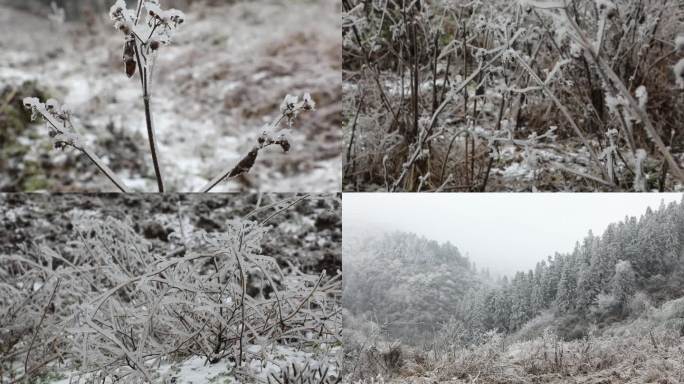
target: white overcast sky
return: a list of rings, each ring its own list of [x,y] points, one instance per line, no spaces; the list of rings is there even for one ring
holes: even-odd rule
[[[626,215],[640,217],[648,206],[657,209],[661,201],[681,201],[682,193],[659,194],[655,193],[634,194],[584,193],[547,193],[543,194],[503,193],[468,194],[464,193],[419,194],[350,193],[343,195],[343,232],[355,227],[380,227],[390,230],[410,231],[441,242],[449,241],[458,247],[462,254],[466,254],[481,267],[488,267],[493,274],[509,274],[516,271],[534,268],[536,262],[556,252],[566,253],[572,251],[576,241],[583,239],[590,229],[597,235],[601,235],[609,223],[621,221]]]

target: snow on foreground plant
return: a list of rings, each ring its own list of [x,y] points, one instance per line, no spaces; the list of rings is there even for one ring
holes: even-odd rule
[[[122,61],[125,73],[130,79],[137,73],[140,80],[147,133],[152,161],[159,193],[166,190],[159,159],[160,156],[155,132],[153,114],[151,108],[152,89],[156,55],[163,46],[170,44],[179,27],[186,21],[184,13],[175,9],[162,10],[159,0],[138,0],[135,9],[128,9],[125,0],[117,0],[110,10],[109,14],[114,26],[124,37]],[[279,145],[284,152],[288,152],[291,146],[289,135],[296,118],[302,111],[315,111],[315,103],[309,93],[305,93],[301,101],[296,96],[286,95],[280,109],[280,116],[271,123],[266,125],[254,146],[236,165],[228,167],[202,188],[200,192],[208,192],[222,181],[249,172],[256,161],[260,151],[272,145]],[[97,155],[86,147],[66,108],[53,99],[43,102],[36,98],[29,97],[24,100],[24,106],[32,111],[32,117],[42,117],[46,122],[56,148],[61,149],[72,147],[80,151],[90,159],[121,192],[132,192]],[[281,130],[281,124],[284,120],[287,124],[287,128]]]
[[[165,254],[154,253],[149,242],[138,235],[128,223],[109,218],[105,220],[84,220],[77,229],[78,240],[68,245],[66,253],[60,254],[47,247],[40,247],[35,253],[27,249],[21,255],[3,256],[0,272],[0,329],[8,329],[0,335],[2,360],[21,357],[24,372],[15,382],[36,377],[58,363],[66,369],[78,371],[77,381],[144,383],[175,382],[173,364],[193,356],[200,356],[206,364],[224,363],[231,377],[243,383],[264,372],[276,381],[293,374],[290,368],[274,366],[268,359],[278,346],[310,351],[320,356],[305,363],[303,382],[315,378],[317,382],[334,382],[337,378],[337,368],[328,364],[330,351],[339,341],[341,322],[338,302],[341,288],[340,276],[329,277],[324,270],[319,276],[301,272],[291,264],[288,272],[282,271],[275,259],[260,254],[260,244],[267,231],[263,224],[241,219],[231,221],[223,233],[208,233],[201,230],[175,237],[176,249]]]

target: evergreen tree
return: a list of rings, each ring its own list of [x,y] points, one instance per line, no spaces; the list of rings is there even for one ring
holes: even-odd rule
[[[617,303],[623,308],[624,308],[632,294],[635,292],[635,283],[636,279],[634,270],[633,270],[630,262],[620,260],[615,267],[615,273],[612,280],[612,293]]]

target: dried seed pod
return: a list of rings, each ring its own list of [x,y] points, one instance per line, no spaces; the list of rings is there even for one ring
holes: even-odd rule
[[[129,59],[125,61],[125,72],[128,78],[130,78],[134,75],[136,71],[137,63],[134,59]]]
[[[129,39],[125,42],[123,54],[123,59],[125,66],[125,71],[126,75],[130,78],[135,74],[136,70],[137,63],[134,58],[135,54],[135,42],[133,39]]]
[[[259,151],[258,147],[255,147],[235,166],[229,174],[228,177],[234,177],[244,173],[247,173],[252,167],[255,163]]]
[[[291,146],[288,140],[284,138],[278,141],[279,146],[280,145],[284,152],[288,152],[290,150]]]
[[[135,54],[135,43],[134,39],[128,38],[125,43],[124,46],[123,55],[123,59],[125,60],[129,58],[133,58]]]
[[[59,103],[54,99],[48,99],[45,104],[47,110],[50,111],[55,111],[59,110]]]
[[[150,43],[150,48],[152,51],[156,51],[160,46],[160,42],[157,40],[152,40]]]

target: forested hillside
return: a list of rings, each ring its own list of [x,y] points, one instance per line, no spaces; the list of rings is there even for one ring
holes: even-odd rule
[[[409,233],[344,237],[344,265],[345,345],[350,361],[347,367],[347,379],[353,381],[381,377],[392,382],[422,382],[419,377],[451,383],[472,382],[530,382],[544,375],[544,382],[645,382],[676,383],[684,380],[684,255],[684,205],[684,201],[647,209],[641,217],[629,217],[608,226],[602,234],[589,233],[568,253],[557,253],[539,261],[534,269],[492,279],[450,243],[441,244]],[[620,373],[615,381],[602,381],[613,372]],[[563,226],[563,217],[559,219],[554,225]],[[353,262],[346,261],[349,254],[353,254]]]
[[[642,310],[646,301],[658,304],[666,300],[684,296],[684,265],[682,261],[684,236],[684,204],[673,203],[667,206],[663,204],[656,210],[649,209],[640,218],[626,217],[623,221],[611,224],[600,237],[590,232],[585,238],[577,243],[572,253],[555,255],[539,262],[534,271],[518,272],[510,281],[503,279],[499,288],[480,294],[475,307],[470,309],[479,314],[469,325],[486,329],[494,329],[508,333],[516,330],[546,309],[551,309],[559,316],[564,316],[568,323],[573,323],[575,328],[563,334],[567,338],[577,338],[586,335],[586,324],[596,322],[602,324],[623,319],[632,312]]]
[[[477,275],[476,266],[460,253],[457,247],[449,243],[442,244],[408,233],[394,232],[377,239],[362,240],[353,247],[354,251],[362,253],[358,261],[348,262],[344,265],[344,307],[353,313],[365,316],[385,325],[385,329],[393,336],[412,343],[421,339],[445,322],[455,313],[461,312],[463,301],[459,299],[466,295],[467,291],[482,287],[482,281]]]

